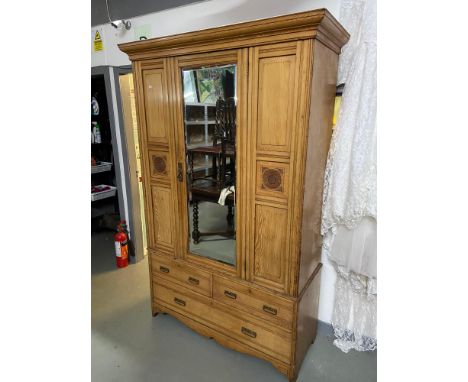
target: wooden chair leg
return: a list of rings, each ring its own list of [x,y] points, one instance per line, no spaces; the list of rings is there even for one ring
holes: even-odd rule
[[[213,156],[212,161],[212,177],[216,179],[217,179],[217,169],[216,158],[217,157]]]
[[[233,225],[234,214],[233,213],[233,209],[232,205],[228,205],[228,212],[227,217],[228,225],[231,226]]]
[[[198,202],[199,201],[195,200],[193,202],[193,227],[192,238],[194,243],[197,244],[199,243],[200,233],[198,227],[198,213],[199,207]]]

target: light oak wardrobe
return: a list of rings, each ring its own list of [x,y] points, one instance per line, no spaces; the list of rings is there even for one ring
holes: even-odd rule
[[[291,380],[295,379],[308,347],[315,340],[321,268],[321,241],[320,228],[323,176],[331,136],[338,56],[350,36],[326,9],[311,11],[119,45],[132,61],[134,75],[142,159],[153,314],[168,313],[199,333],[212,338],[224,346],[265,359]],[[235,119],[227,130],[223,117],[223,101],[229,98],[235,108]],[[217,203],[217,192],[226,185],[235,186],[226,206]],[[205,195],[199,202],[194,195]]]

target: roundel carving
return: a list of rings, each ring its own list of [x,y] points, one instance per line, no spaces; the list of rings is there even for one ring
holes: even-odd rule
[[[166,174],[166,158],[162,156],[153,156],[153,168],[155,173],[158,174]]]
[[[283,174],[283,170],[279,169],[266,168],[262,168],[262,187],[265,189],[276,191],[282,191],[283,187],[282,188]]]

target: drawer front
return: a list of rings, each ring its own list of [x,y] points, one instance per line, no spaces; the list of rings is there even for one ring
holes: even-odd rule
[[[293,310],[294,306],[293,302],[273,294],[269,294],[265,292],[240,284],[236,283],[218,276],[213,276],[213,298],[221,302],[244,310],[259,317],[284,327],[288,329],[292,329],[293,315]]]
[[[175,261],[167,259],[162,260],[161,258],[152,255],[151,261],[152,263],[152,274],[156,281],[159,279],[172,281],[182,285],[185,287],[204,295],[211,296],[211,274],[188,266]]]
[[[158,284],[154,284],[154,297],[156,301],[179,313],[202,323],[256,349],[287,363],[290,363],[291,343],[291,334],[275,327],[270,331],[265,324],[261,325],[255,318],[249,315],[244,319],[239,318],[225,311],[211,299],[205,298],[202,296],[195,297],[166,287]]]

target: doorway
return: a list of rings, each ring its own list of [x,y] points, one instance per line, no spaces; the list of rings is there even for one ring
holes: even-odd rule
[[[133,73],[127,73],[125,74],[120,74],[119,79],[121,101],[124,129],[127,147],[129,177],[131,193],[131,197],[133,228],[133,239],[136,253],[142,253],[147,257],[147,235],[144,211],[143,186],[142,181],[141,156],[139,144],[139,138],[134,88]]]

